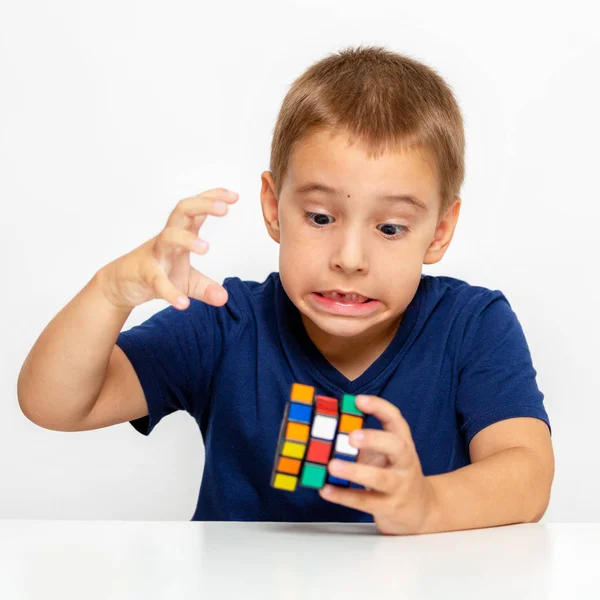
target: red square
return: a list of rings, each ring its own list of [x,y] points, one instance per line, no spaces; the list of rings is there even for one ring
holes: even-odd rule
[[[309,445],[306,460],[309,461],[322,464],[326,464],[329,462],[332,448],[332,443],[319,440],[311,439]]]
[[[337,417],[338,415],[338,403],[337,399],[330,397],[320,395],[316,395],[316,411],[317,413],[329,415]]]

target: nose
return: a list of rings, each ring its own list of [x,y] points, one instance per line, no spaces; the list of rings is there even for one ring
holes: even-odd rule
[[[359,272],[366,273],[368,269],[368,264],[363,241],[359,232],[355,229],[348,228],[347,230],[341,233],[335,243],[334,250],[330,258],[331,266],[334,270],[341,270],[347,273]]]

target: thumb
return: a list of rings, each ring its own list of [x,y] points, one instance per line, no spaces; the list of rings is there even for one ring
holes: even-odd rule
[[[220,284],[200,272],[194,268],[190,266],[189,283],[189,296],[196,299],[215,306],[221,306],[227,303],[228,298],[228,294],[225,288]]]

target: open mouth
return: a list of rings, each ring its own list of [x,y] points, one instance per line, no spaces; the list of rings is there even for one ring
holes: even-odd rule
[[[348,304],[366,304],[370,302],[374,301],[374,299],[354,294],[348,295],[339,294],[335,292],[331,293],[324,294],[316,291],[316,294],[323,298],[337,302]]]

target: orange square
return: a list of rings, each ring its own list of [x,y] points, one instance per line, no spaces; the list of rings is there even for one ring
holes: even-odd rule
[[[294,383],[292,387],[290,399],[294,401],[301,402],[307,404],[313,404],[314,387],[298,383]]]
[[[342,414],[340,422],[339,431],[345,433],[349,433],[353,431],[362,427],[363,423],[363,417],[355,416],[347,414]]]
[[[298,474],[300,470],[301,464],[300,460],[284,457],[280,457],[280,459],[277,467],[277,471],[294,475]]]
[[[305,424],[302,424],[294,422],[288,422],[286,430],[286,438],[292,440],[303,442],[307,442],[309,435],[309,426]]]

